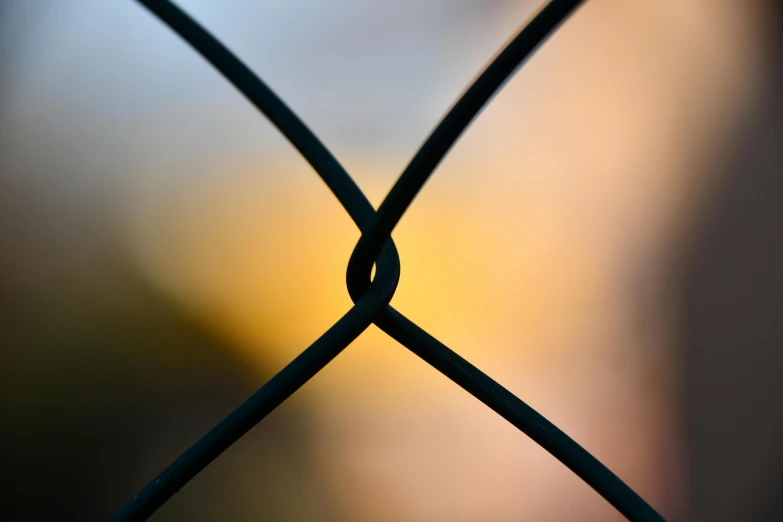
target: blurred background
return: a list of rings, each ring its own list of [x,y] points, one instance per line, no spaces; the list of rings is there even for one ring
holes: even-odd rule
[[[777,0],[589,0],[507,84],[454,147],[395,230],[403,271],[394,306],[561,427],[672,521],[780,520],[783,477],[783,233],[783,20]],[[343,275],[359,232],[323,183],[262,115],[179,38],[135,2],[8,0],[0,1],[0,520],[107,520],[167,464],[326,330],[351,306]],[[535,443],[373,326],[317,376],[176,495],[151,520],[432,521],[623,520],[610,505]],[[331,149],[377,206],[427,133],[490,58],[542,4],[539,0],[273,0],[263,1],[178,1],[271,85]]]

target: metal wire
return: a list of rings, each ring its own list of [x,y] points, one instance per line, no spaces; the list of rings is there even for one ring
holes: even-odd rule
[[[630,520],[659,521],[664,519],[607,468],[559,429],[522,401],[390,306],[400,275],[399,256],[390,235],[399,220],[444,156],[487,102],[531,53],[581,4],[583,0],[554,0],[538,13],[490,64],[441,121],[413,158],[376,212],[350,176],[318,139],[281,99],[223,45],[183,11],[167,0],[137,0],[184,39],[246,96],[285,136],[312,166],[341,203],[363,233],[348,263],[347,286],[355,305],[323,335],[170,465],[115,516],[114,522],[144,521],[191,479],[326,365],[373,322],[377,326],[533,439],[585,481]],[[377,276],[370,280],[372,263],[377,263]]]

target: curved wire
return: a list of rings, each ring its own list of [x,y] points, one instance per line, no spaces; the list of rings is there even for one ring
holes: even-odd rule
[[[137,0],[187,42],[271,121],[311,165],[321,178],[338,197],[349,214],[354,220],[365,221],[372,217],[374,209],[353,179],[315,135],[281,99],[255,74],[216,38],[178,7],[168,0]]]
[[[173,462],[125,506],[112,520],[116,522],[143,522],[210,463],[303,385],[335,357],[369,326],[378,309],[386,305],[394,291],[377,291],[372,288],[365,297],[359,301],[336,323],[316,341],[239,406]]]
[[[426,181],[466,128],[491,98],[528,56],[581,4],[584,0],[553,0],[548,3],[511,41],[486,68],[459,99],[431,133],[404,170],[365,229],[350,258],[347,271],[347,282],[350,293],[354,300],[364,293],[369,286],[371,267],[381,248],[402,216]]]
[[[138,494],[113,518],[113,522],[137,522],[145,520],[210,463],[317,373],[369,326],[379,311],[385,308],[395,291],[400,275],[399,258],[392,242],[388,241],[378,261],[378,272],[369,292],[356,302],[353,307],[317,340],[173,462]],[[276,95],[225,47],[179,8],[165,0],[138,0],[201,53],[266,115],[314,167],[330,188],[336,193],[354,219],[368,219],[375,211],[350,177],[314,135]]]
[[[360,287],[354,286],[354,307],[319,339],[178,459],[140,493],[114,520],[144,520],[210,462],[324,366],[372,321],[394,338],[528,435],[572,470],[631,520],[664,520],[618,478],[580,446],[533,409],[387,304],[394,292],[399,275],[399,257],[388,234],[378,260],[378,274],[372,282]],[[228,50],[182,11],[166,0],[138,0],[178,33],[206,58],[258,108],[291,142],[315,169],[361,229],[369,230],[375,215],[372,206],[347,173],[314,135],[274,93]],[[530,24],[542,39],[560,22],[552,23],[552,4],[558,4],[561,9],[567,2],[554,1]],[[461,98],[408,166],[407,172],[416,161],[427,164],[427,145],[447,121],[459,120],[453,113],[466,105]],[[440,159],[451,147],[440,137],[429,150],[441,150]],[[490,71],[499,71],[492,63],[466,93],[466,98]],[[463,123],[463,130],[492,93],[487,97]],[[403,190],[403,194],[410,194],[410,202],[426,179],[428,172],[415,191]],[[370,289],[357,299],[355,289]],[[516,45],[526,28],[509,46]],[[504,49],[496,61],[509,54]],[[405,183],[402,175],[395,188]],[[534,42],[527,54],[539,44]],[[541,33],[548,22],[550,29]],[[397,220],[406,209],[402,206]],[[504,82],[502,77],[494,90]],[[453,144],[461,130],[453,136]]]
[[[466,360],[388,305],[385,310],[374,321],[378,327],[494,411],[531,438],[588,484],[630,521],[663,522],[664,518],[610,470],[575,441],[527,404]]]

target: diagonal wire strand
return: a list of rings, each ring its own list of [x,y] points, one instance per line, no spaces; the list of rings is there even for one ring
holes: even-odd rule
[[[360,296],[368,287],[371,267],[381,248],[404,213],[429,177],[467,127],[490,99],[519,67],[568,16],[581,4],[584,0],[553,0],[548,3],[511,41],[490,63],[434,129],[406,167],[363,232],[350,258],[347,273],[347,284],[352,296]]]
[[[388,305],[374,322],[378,327],[494,411],[531,438],[588,484],[630,521],[661,522],[665,521],[651,506],[602,463],[542,415],[466,360]]]
[[[315,375],[371,324],[374,315],[390,300],[394,286],[391,291],[371,289],[365,297],[354,305],[346,314],[316,341],[181,455],[139,493],[113,518],[113,522],[137,522],[144,521],[217,457]]]
[[[323,180],[338,197],[349,214],[353,219],[362,221],[370,218],[374,213],[373,207],[348,173],[314,134],[280,98],[255,74],[216,38],[177,6],[168,0],[137,0],[189,44],[209,62],[257,108],[273,123],[311,165]]]
[[[399,277],[399,257],[388,232],[378,262],[378,272],[367,293],[358,297],[352,292],[356,305],[319,339],[173,463],[115,517],[115,521],[144,520],[202,469],[331,360],[373,320],[379,327],[524,432],[571,469],[631,520],[663,520],[647,504],[591,455],[530,407],[388,305]],[[360,228],[368,229],[376,212],[359,188],[324,146],[282,101],[223,45],[181,10],[166,0],[138,0],[195,48],[250,100],[293,144],[323,179]],[[507,78],[497,79],[503,68],[495,66],[495,62],[505,60],[506,78],[519,64],[508,66],[509,48],[519,47],[519,40],[527,41],[528,50],[518,57],[519,62],[539,45],[540,41],[565,18],[574,6],[555,1],[542,11],[511,43],[473,84],[436,129],[406,170],[410,171],[417,158],[426,163],[429,144],[442,128],[459,120],[459,108],[463,106],[462,127],[453,135],[452,144],[440,137],[434,144],[442,150],[425,179],[492,93],[476,108],[475,102],[463,103],[480,84],[487,90],[487,74],[495,74],[489,83],[493,93]],[[410,200],[400,208],[398,219],[423,184],[423,179],[414,191],[402,190],[410,195]],[[393,200],[394,189],[404,184],[404,173],[386,200]],[[466,106],[476,109],[464,120]],[[553,15],[562,19],[551,24]],[[565,7],[569,12],[556,11]]]
[[[114,522],[137,522],[145,520],[210,463],[298,389],[327,364],[371,324],[374,317],[391,299],[399,279],[399,259],[392,243],[388,241],[378,261],[378,273],[368,293],[361,297],[347,313],[310,346],[173,462],[125,506],[114,518]],[[176,6],[164,0],[138,0],[200,52],[263,112],[267,115],[313,165],[332,190],[339,194],[347,209],[355,219],[371,217],[374,210],[350,177],[320,142],[280,99],[225,47]]]
[[[426,181],[464,131],[491,98],[518,68],[560,24],[561,25],[584,0],[553,0],[546,5],[512,40],[485,69],[435,128],[407,166],[369,223],[362,227],[363,233],[350,258],[346,277],[349,290],[354,301],[369,287],[369,275],[374,259],[398,222]],[[377,326],[524,432],[584,480],[630,520],[659,521],[664,519],[636,493],[587,451],[532,408],[390,306],[375,321]]]

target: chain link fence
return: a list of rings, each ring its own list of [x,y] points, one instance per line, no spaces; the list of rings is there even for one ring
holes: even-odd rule
[[[443,118],[417,152],[376,211],[348,173],[313,133],[272,90],[210,33],[168,0],[137,0],[204,57],[273,123],[310,164],[334,194],[363,234],[349,259],[346,280],[354,306],[317,340],[172,463],[125,506],[114,518],[115,522],[144,521],[210,463],[323,368],[366,329],[373,324],[453,381],[527,435],[580,477],[631,521],[659,521],[663,518],[619,478],[567,435],[528,405],[390,306],[400,275],[400,259],[390,234],[426,181],[469,124],[527,57],[582,4],[582,0],[552,0],[502,50]],[[371,277],[374,265],[377,273]]]

